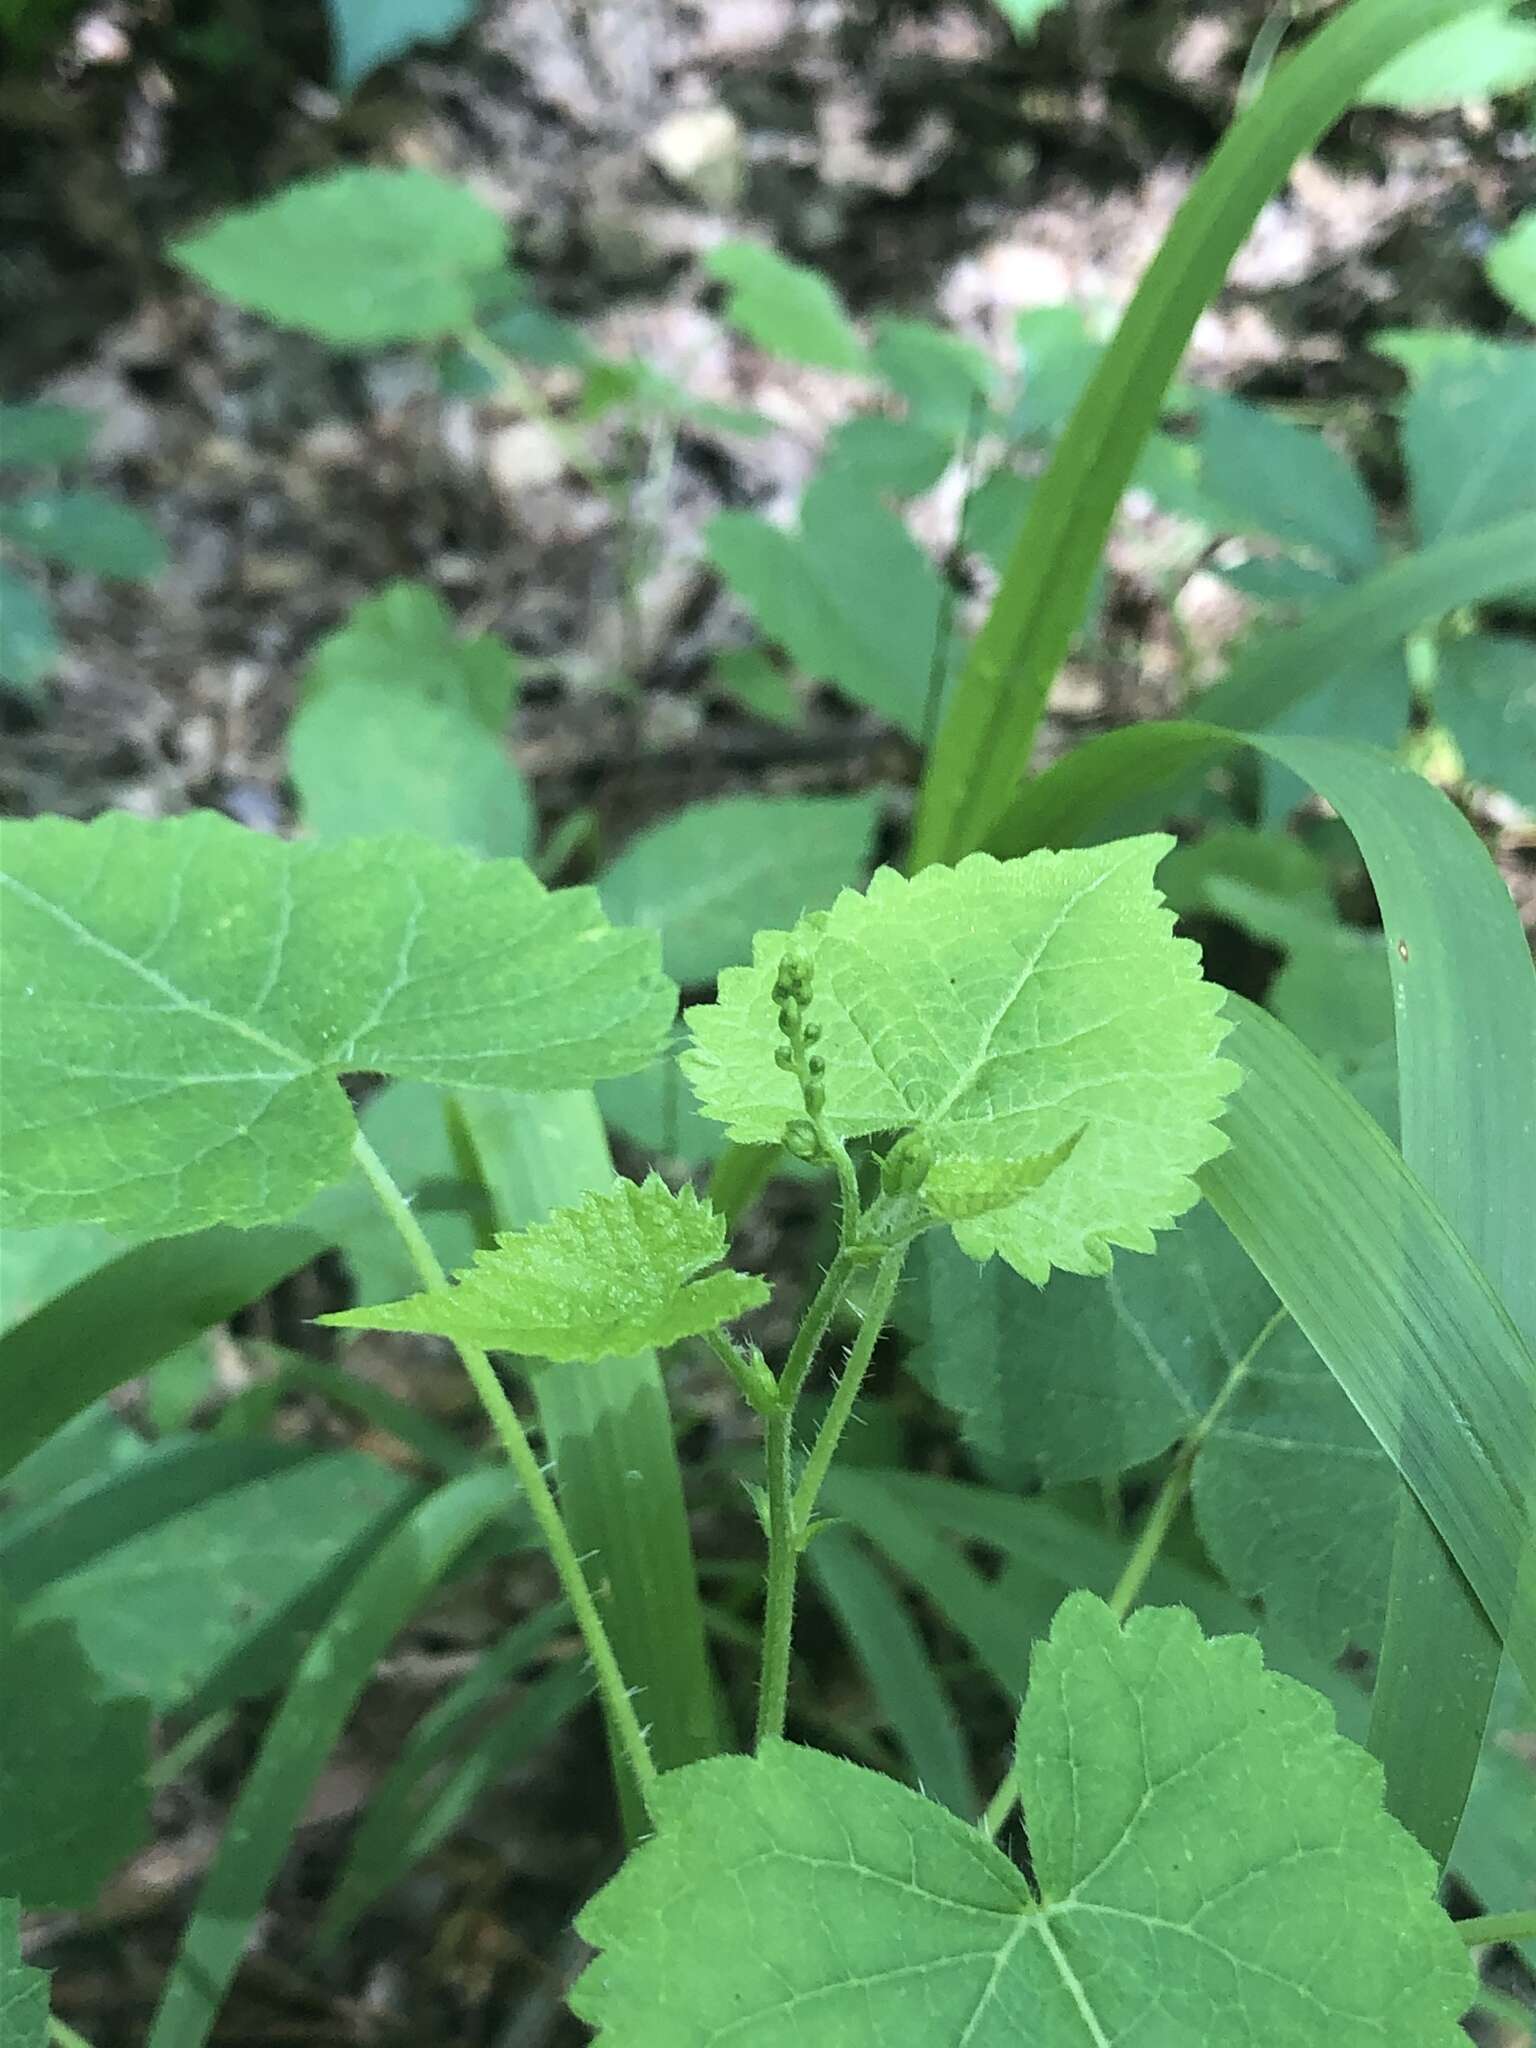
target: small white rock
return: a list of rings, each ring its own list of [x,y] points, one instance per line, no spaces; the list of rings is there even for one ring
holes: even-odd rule
[[[486,450],[486,466],[498,490],[509,497],[553,483],[564,474],[568,462],[558,439],[540,421],[527,419],[502,427],[490,436]]]
[[[739,196],[742,174],[742,135],[736,115],[720,104],[681,108],[661,121],[651,132],[646,141],[647,153],[664,175],[711,206],[727,207]]]

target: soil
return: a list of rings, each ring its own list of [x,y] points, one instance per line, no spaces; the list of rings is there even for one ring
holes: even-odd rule
[[[365,595],[397,576],[427,580],[468,624],[503,635],[527,664],[513,744],[547,823],[587,806],[604,847],[680,802],[728,790],[911,789],[915,757],[872,719],[819,692],[799,732],[761,725],[709,691],[712,657],[746,637],[745,622],[702,565],[700,529],[722,504],[792,505],[828,429],[860,401],[858,381],[769,362],[723,327],[694,257],[724,233],[758,233],[831,275],[855,309],[937,314],[1003,357],[1017,311],[1067,301],[1110,312],[1124,305],[1201,161],[1225,128],[1268,1],[1074,0],[1021,45],[984,1],[493,0],[458,39],[388,68],[345,105],[330,90],[320,8],[199,3],[87,11],[51,58],[12,67],[0,89],[7,152],[0,390],[85,404],[103,418],[91,478],[145,511],[169,543],[172,567],[148,590],[60,576],[54,592],[65,656],[40,708],[4,700],[0,806],[16,814],[217,807],[262,830],[291,823],[283,738],[308,650]],[[215,2038],[221,2043],[444,2043],[553,2048],[581,2037],[560,2006],[581,1948],[563,1929],[614,1851],[593,1715],[579,1716],[374,1914],[333,1965],[316,1968],[303,1943],[354,1818],[402,1732],[483,1642],[543,1596],[538,1569],[501,1561],[464,1580],[396,1647],[320,1787]],[[514,251],[549,305],[720,403],[756,406],[778,426],[765,441],[689,427],[668,460],[596,437],[599,459],[637,475],[635,533],[511,410],[443,398],[428,367],[406,353],[346,359],[211,303],[165,260],[166,243],[215,212],[313,170],[356,159],[426,166],[468,179],[510,222]],[[1381,326],[1503,324],[1479,263],[1532,179],[1528,139],[1475,108],[1452,116],[1357,112],[1269,208],[1195,340],[1190,370],[1203,381],[1364,421],[1391,399],[1395,377],[1363,344]],[[125,1873],[98,1915],[39,1925],[28,1948],[59,1973],[60,2010],[100,2048],[137,2043],[262,1719],[239,1719],[159,1803],[160,1843]],[[1159,589],[1157,520],[1128,516],[1114,543],[1106,645],[1063,677],[1046,741],[1165,702],[1182,643]],[[1191,584],[1180,626],[1211,662],[1240,620],[1212,577]],[[750,1543],[721,1487],[692,1469],[707,1546]],[[857,1688],[812,1626],[825,1703],[853,1741]],[[706,174],[679,167],[700,123],[728,146]],[[957,508],[935,501],[914,513],[924,538],[947,545]],[[1502,845],[1511,875],[1535,899],[1517,823]],[[730,1426],[697,1391],[700,1440],[717,1445]],[[326,1434],[335,1420],[317,1403],[291,1416],[293,1429]]]

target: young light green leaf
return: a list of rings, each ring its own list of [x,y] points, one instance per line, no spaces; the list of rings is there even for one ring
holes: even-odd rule
[[[758,1278],[729,1272],[694,1277],[726,1255],[726,1224],[716,1210],[688,1187],[675,1194],[654,1174],[641,1186],[619,1178],[519,1233],[498,1233],[495,1249],[480,1252],[455,1287],[429,1291],[398,1302],[320,1318],[331,1325],[422,1332],[489,1348],[560,1361],[598,1361],[667,1345],[718,1327],[767,1301],[768,1289]]]
[[[933,1215],[953,1224],[967,1222],[1013,1206],[1041,1187],[1072,1154],[1086,1127],[1082,1126],[1055,1146],[1040,1154],[994,1157],[957,1154],[938,1159],[923,1179],[921,1192],[924,1203]]]
[[[1528,809],[1536,810],[1536,641],[1511,635],[1474,634],[1447,641],[1440,647],[1434,697],[1435,709],[1454,737],[1470,778],[1506,791]]]
[[[942,579],[896,515],[845,469],[830,469],[815,480],[801,504],[799,533],[786,532],[753,513],[724,512],[711,521],[704,537],[710,558],[767,637],[783,647],[808,677],[831,682],[915,739],[922,738],[936,671],[943,669],[946,605]]]
[[[1172,919],[1153,886],[1152,871],[1171,841],[1148,837],[1002,864],[983,854],[906,879],[882,869],[863,896],[844,891],[830,911],[802,922],[791,938],[815,972],[810,1014],[822,1032],[828,1126],[841,1138],[918,1128],[943,1157],[1018,1159],[1046,1154],[1082,1129],[1073,1153],[1024,1201],[954,1227],[961,1246],[979,1260],[997,1252],[1025,1276],[1042,1282],[1054,1265],[1085,1274],[1107,1270],[1112,1245],[1142,1250],[1196,1198],[1189,1175],[1223,1147],[1215,1122],[1237,1074],[1215,1055],[1224,1031],[1217,994],[1201,981],[1194,946],[1171,936]],[[704,1109],[744,1144],[776,1143],[803,1110],[797,1082],[774,1063],[779,1034],[772,989],[790,934],[759,934],[753,966],[722,974],[718,1002],[688,1012],[695,1045],[683,1062]]]
[[[216,1221],[246,1226],[284,1217],[346,1173],[354,1123],[337,1076],[378,1071],[462,1087],[563,1088],[634,1069],[654,1056],[672,1019],[673,989],[656,971],[654,938],[607,928],[589,891],[550,893],[517,861],[478,863],[463,853],[403,837],[316,847],[267,839],[208,813],[162,822],[112,815],[85,826],[55,818],[0,826],[7,937],[0,989],[7,1055],[0,1069],[6,1136],[3,1193],[7,1221],[22,1227],[85,1219],[131,1233],[179,1234]]]
[[[87,452],[98,423],[92,413],[75,407],[45,402],[0,403],[0,468],[49,467],[76,459]]]
[[[420,43],[443,43],[455,35],[475,13],[476,0],[326,0],[334,49],[334,81],[343,93],[349,93],[371,73]]]
[[[506,229],[496,215],[466,188],[421,170],[350,167],[290,186],[267,201],[226,215],[211,227],[172,246],[172,257],[214,292],[279,324],[303,329],[338,347],[365,348],[445,336],[467,327],[474,315],[476,281],[503,261]]]
[[[38,686],[55,666],[59,651],[51,610],[45,597],[31,583],[0,562],[0,681],[28,695],[38,694]]]
[[[1381,1631],[1398,1486],[1395,1469],[1311,1347],[1288,1319],[1275,1320],[1279,1302],[1208,1205],[1200,1205],[1161,1243],[1153,1259],[1119,1260],[1106,1282],[1059,1273],[1040,1291],[995,1265],[978,1276],[942,1238],[927,1238],[918,1251],[903,1312],[920,1342],[911,1362],[917,1376],[960,1415],[965,1436],[994,1481],[1020,1491],[1107,1476],[1152,1459],[1180,1438],[1203,1434],[1192,1477],[1195,1521],[1212,1560],[1241,1595],[1262,1595],[1271,1618],[1326,1657],[1337,1656],[1349,1641],[1374,1648]]]
[[[90,488],[31,494],[14,504],[0,507],[0,536],[41,558],[68,568],[134,581],[152,578],[165,566],[169,555],[159,535],[140,515],[108,495]]]
[[[32,1909],[74,1910],[90,1906],[103,1880],[148,1837],[147,1771],[150,1711],[145,1701],[110,1696],[68,1625],[60,1621],[24,1625],[12,1602],[0,1597],[0,1890]]]
[[[1536,322],[1536,207],[1524,213],[1504,236],[1494,243],[1488,253],[1485,266],[1489,280],[1497,291],[1527,320]]]
[[[0,2037],[12,2048],[47,2048],[49,2037],[49,1973],[23,1963],[20,1941],[20,1910],[18,1900],[0,1897]]]
[[[855,884],[865,870],[881,802],[877,793],[854,797],[725,797],[690,806],[636,837],[609,867],[598,886],[606,913],[617,924],[657,930],[665,972],[684,986],[712,980],[722,967],[750,958],[753,934],[764,926],[793,923],[803,912],[828,904],[842,887]]]
[[[308,673],[303,701],[289,729],[290,764],[305,824],[321,838],[332,839],[405,829],[491,857],[525,854],[533,832],[532,807],[521,777],[504,749],[502,734],[517,684],[517,663],[494,636],[461,639],[442,601],[425,587],[401,582],[359,605],[343,627],[320,644]]]
[[[1511,15],[1512,0],[1492,0],[1492,4],[1421,38],[1374,76],[1361,97],[1368,103],[1415,110],[1454,106],[1468,100],[1482,99],[1516,91],[1536,78],[1536,27]]]
[[[706,269],[729,287],[724,318],[765,350],[793,361],[853,372],[866,367],[865,348],[833,288],[819,272],[790,262],[768,247],[753,242],[729,241],[717,245],[704,258]]]
[[[657,1832],[582,1915],[581,1933],[602,1951],[578,1982],[571,2003],[613,2048],[701,2048],[728,2038],[858,2044],[912,2040],[916,2011],[923,2040],[980,2048],[1114,2048],[1210,2041],[1215,2013],[1225,2038],[1288,2048],[1453,2048],[1473,1982],[1463,1949],[1435,1900],[1432,1862],[1382,1811],[1379,1768],[1335,1733],[1325,1700],[1265,1667],[1251,1638],[1204,1639],[1183,1610],[1145,1610],[1122,1629],[1099,1600],[1081,1593],[1067,1600],[1035,1658],[1017,1746],[1037,1894],[1021,1872],[975,1830],[907,1789],[836,1758],[776,1743],[753,1758],[723,1757],[663,1778],[656,1797]]]

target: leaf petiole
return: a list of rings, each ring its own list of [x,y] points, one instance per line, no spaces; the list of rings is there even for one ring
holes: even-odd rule
[[[591,1659],[603,1707],[648,1810],[659,1774],[604,1623],[556,1501],[517,1412],[484,1350],[461,1342],[456,1347],[475,1390],[525,1494],[564,1593],[569,1602]],[[363,1132],[355,1133],[352,1154],[405,1247],[426,1288],[442,1289],[448,1278],[405,1197]]]

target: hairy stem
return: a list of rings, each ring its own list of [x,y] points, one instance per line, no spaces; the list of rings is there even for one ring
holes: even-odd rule
[[[769,1555],[763,1633],[761,1675],[755,1741],[757,1749],[783,1734],[786,1712],[799,1546],[795,1524],[791,1454],[792,1416],[789,1407],[782,1405],[766,1418],[765,1449],[769,1527]]]
[[[461,1344],[456,1347],[481,1403],[524,1492],[591,1659],[603,1707],[647,1806],[659,1774],[602,1618],[554,1496],[516,1410],[483,1349]],[[406,1199],[361,1130],[354,1137],[353,1155],[405,1247],[426,1288],[441,1288],[447,1277]]]
[[[856,1261],[844,1250],[840,1250],[833,1259],[799,1326],[780,1378],[781,1399],[787,1415],[791,1420],[819,1346],[851,1279]]]
[[[879,1337],[888,1317],[908,1248],[904,1244],[887,1252],[878,1266],[862,1324],[809,1457],[794,1499],[795,1524],[802,1540],[839,1442],[853,1411]]]

